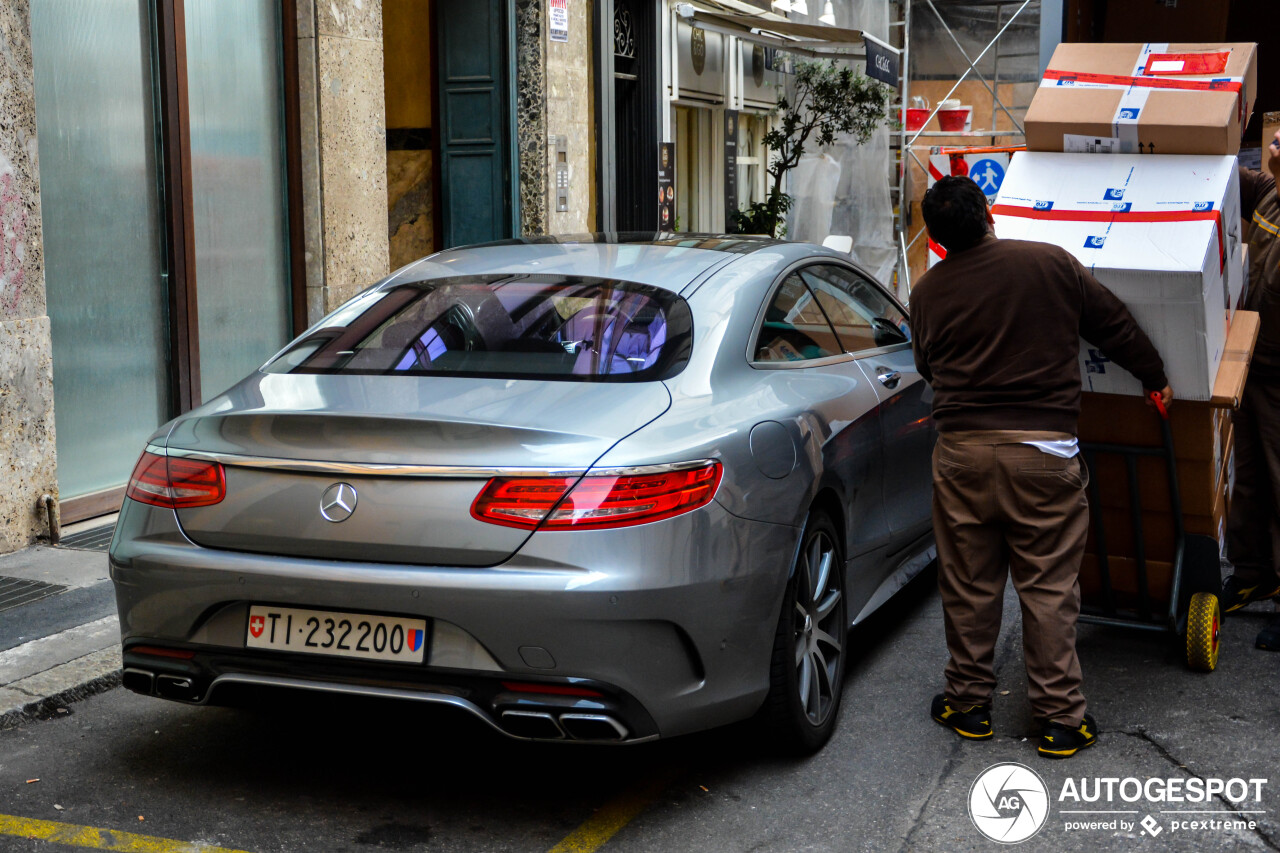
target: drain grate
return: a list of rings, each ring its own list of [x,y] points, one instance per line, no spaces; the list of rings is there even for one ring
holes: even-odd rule
[[[59,594],[67,590],[66,586],[37,581],[0,576],[0,611],[10,609],[34,602],[44,598]]]
[[[115,529],[113,523],[63,536],[58,544],[58,547],[82,550],[107,552]]]

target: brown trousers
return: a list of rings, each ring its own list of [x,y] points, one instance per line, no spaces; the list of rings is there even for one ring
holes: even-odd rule
[[[1002,617],[1004,590],[1010,573],[1021,602],[1024,653],[1030,702],[1036,719],[1079,726],[1087,705],[1081,690],[1082,674],[1075,646],[1080,601],[1078,577],[1088,529],[1087,474],[1080,456],[1064,460],[1020,441],[1070,438],[1066,434],[1012,431],[941,432],[933,457],[934,494],[933,517],[939,560],[939,580],[950,659],[945,669],[946,697],[955,705],[989,704],[995,684],[993,657]]]
[[[1248,584],[1276,583],[1280,561],[1280,382],[1268,381],[1258,377],[1249,377],[1240,408],[1233,413],[1235,478],[1228,523],[1228,557],[1238,578]]]

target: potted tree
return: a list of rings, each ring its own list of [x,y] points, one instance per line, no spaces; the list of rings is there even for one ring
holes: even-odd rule
[[[886,115],[891,90],[881,83],[831,61],[803,61],[796,64],[793,92],[780,91],[775,115],[780,119],[762,138],[766,148],[774,153],[766,170],[772,179],[767,199],[733,212],[729,225],[732,232],[781,236],[785,229],[784,217],[793,204],[793,198],[782,190],[784,176],[797,165],[810,146],[823,147],[833,144],[838,136],[849,136],[864,144]]]

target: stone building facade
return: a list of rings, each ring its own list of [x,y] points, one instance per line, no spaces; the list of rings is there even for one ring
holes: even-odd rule
[[[56,493],[50,325],[44,295],[41,220],[35,104],[28,0],[13,0],[0,6],[0,37],[7,42],[0,51],[0,553],[25,546],[45,529],[41,507],[41,496]]]

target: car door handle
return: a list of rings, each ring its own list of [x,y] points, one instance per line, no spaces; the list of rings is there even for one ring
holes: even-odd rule
[[[900,372],[896,371],[889,371],[877,374],[877,379],[886,387],[890,389],[895,389],[901,378]]]

